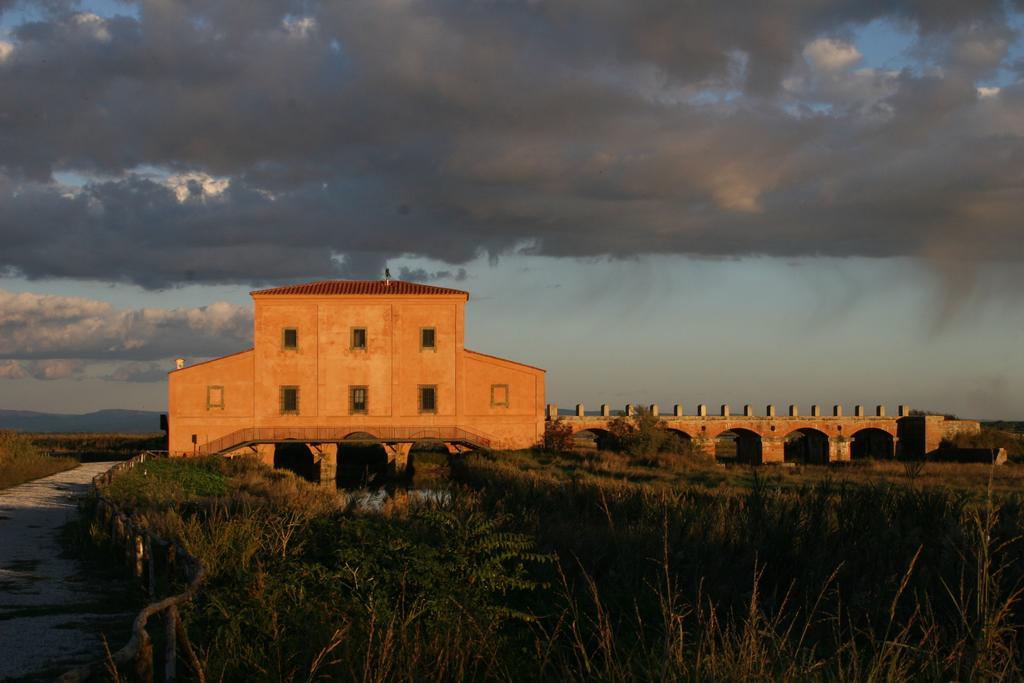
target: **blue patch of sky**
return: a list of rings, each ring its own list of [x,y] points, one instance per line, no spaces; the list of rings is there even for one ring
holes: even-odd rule
[[[742,92],[735,89],[722,90],[710,89],[699,91],[687,98],[688,102],[695,105],[717,105],[733,103],[742,97]]]
[[[0,13],[0,31],[9,32],[13,28],[21,24],[45,20],[49,15],[49,10],[44,6],[29,2],[21,2],[4,12]],[[118,0],[89,0],[79,3],[72,11],[89,12],[105,18],[121,16],[139,17],[139,9],[135,3]]]
[[[860,66],[883,70],[891,70],[914,69],[917,64],[911,52],[917,39],[915,27],[911,24],[885,19],[878,19],[854,29],[853,42],[864,57]]]
[[[1011,28],[1016,32],[1015,40],[1010,46],[1006,57],[1001,68],[996,72],[992,78],[980,83],[980,85],[990,87],[1004,87],[1014,83],[1021,79],[1020,67],[1024,65],[1024,13],[1017,12],[1011,14],[1010,23]]]
[[[917,40],[916,27],[911,23],[894,21],[890,19],[878,19],[855,29],[853,41],[863,56],[861,66],[884,70],[899,70],[908,69],[913,72],[919,72],[924,65],[914,53],[914,47]],[[1017,33],[1001,68],[990,78],[979,82],[978,86],[1003,87],[1020,80],[1020,73],[1014,66],[1024,61],[1024,13],[1008,10],[1010,27]]]

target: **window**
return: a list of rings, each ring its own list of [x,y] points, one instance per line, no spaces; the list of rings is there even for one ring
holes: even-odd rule
[[[436,335],[435,328],[421,328],[421,350],[436,350]]]
[[[297,328],[284,328],[282,335],[282,348],[288,350],[293,350],[297,349]]]
[[[350,386],[349,392],[350,396],[350,414],[364,414],[368,412],[368,389],[364,386]]]
[[[282,386],[280,389],[280,410],[281,414],[299,414],[299,387],[295,386]]]
[[[436,389],[436,385],[421,385],[419,388],[419,412],[424,413],[437,413]]]
[[[491,387],[491,407],[509,407],[509,388],[507,384],[493,384]]]
[[[355,327],[351,329],[351,349],[356,350],[365,350],[367,347],[367,333],[366,328],[360,327]]]
[[[207,409],[223,409],[224,405],[223,386],[215,385],[207,386]]]

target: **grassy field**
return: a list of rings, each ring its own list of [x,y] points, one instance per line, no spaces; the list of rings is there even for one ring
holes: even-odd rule
[[[24,436],[16,432],[8,430],[0,430],[0,489],[8,488],[32,480],[70,469],[78,465],[78,459],[73,457],[59,457],[49,455]]]
[[[144,450],[166,450],[166,436],[162,431],[148,434],[128,433],[38,433],[24,434],[28,439],[40,449],[53,455],[74,457],[81,461],[118,460],[127,459]]]
[[[604,680],[995,680],[1021,677],[1020,592],[1024,582],[1023,524],[1016,465],[992,469],[979,466],[930,464],[915,477],[894,463],[845,468],[722,468],[665,454],[635,458],[613,453],[512,452],[468,455],[447,467],[431,462],[429,487],[445,487],[449,495],[423,498],[395,494],[380,510],[360,509],[350,497],[248,461],[209,459],[152,463],[116,480],[108,494],[137,507],[152,525],[179,539],[206,564],[210,580],[184,616],[193,639],[201,648],[206,680]]]
[[[979,500],[986,497],[989,488],[998,495],[1024,492],[1024,467],[1012,465],[996,467],[980,464],[938,463],[909,463],[869,460],[825,466],[791,465],[753,468],[745,465],[725,465],[699,457],[687,457],[672,453],[659,453],[644,457],[633,457],[620,453],[590,450],[577,452],[513,451],[496,453],[492,459],[475,462],[475,467],[505,472],[510,476],[526,478],[537,477],[553,485],[580,482],[619,484],[654,487],[687,488],[693,487],[724,491],[749,490],[756,483],[770,489],[796,489],[814,484],[855,485],[912,484],[920,488],[938,488],[964,494]]]

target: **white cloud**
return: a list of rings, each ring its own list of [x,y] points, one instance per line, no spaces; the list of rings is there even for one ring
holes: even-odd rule
[[[200,172],[170,175],[164,180],[164,184],[174,192],[179,202],[184,202],[190,198],[204,199],[221,195],[229,187],[231,182],[229,178],[219,178]]]
[[[144,362],[126,362],[118,365],[113,372],[103,378],[110,381],[129,382],[150,382],[163,381],[166,377],[166,373],[174,368],[170,363]]]
[[[93,13],[87,12],[72,15],[71,21],[75,26],[91,35],[94,39],[105,43],[111,41],[111,35],[107,27],[104,19]]]
[[[87,364],[83,361],[75,359],[44,359],[46,360],[23,361],[8,360],[0,362],[0,379],[25,379],[32,378],[40,380],[52,380],[74,378],[81,376]]]
[[[14,45],[12,43],[5,41],[0,41],[0,63],[2,63],[8,59],[12,53],[14,49]]]
[[[806,59],[819,70],[833,72],[845,69],[859,62],[863,57],[854,45],[843,41],[827,38],[820,38],[811,42],[804,48],[803,53]]]
[[[0,379],[13,379],[15,380],[26,379],[30,376],[21,363],[13,360],[7,360],[5,361],[0,361]]]
[[[305,39],[317,28],[317,20],[313,17],[299,17],[287,16],[282,21],[282,25],[284,29],[291,37]]]
[[[989,98],[997,96],[1001,91],[1001,87],[989,87],[983,86],[977,88],[977,93],[980,98]]]
[[[0,358],[33,360],[54,359],[91,359],[157,360],[177,356],[209,356],[241,350],[248,345],[252,331],[252,318],[250,309],[222,302],[198,308],[158,309],[119,309],[106,302],[86,298],[9,292],[0,289]]]

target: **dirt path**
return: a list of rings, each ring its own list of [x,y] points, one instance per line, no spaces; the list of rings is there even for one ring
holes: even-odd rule
[[[80,575],[81,567],[77,561],[64,557],[59,540],[60,528],[77,514],[76,498],[88,490],[93,476],[111,467],[112,462],[90,463],[0,492],[0,681],[50,679],[71,666],[96,658],[103,652],[99,632],[116,623],[129,623],[134,615],[112,609],[101,585],[86,582]],[[116,650],[122,643],[112,643]]]

